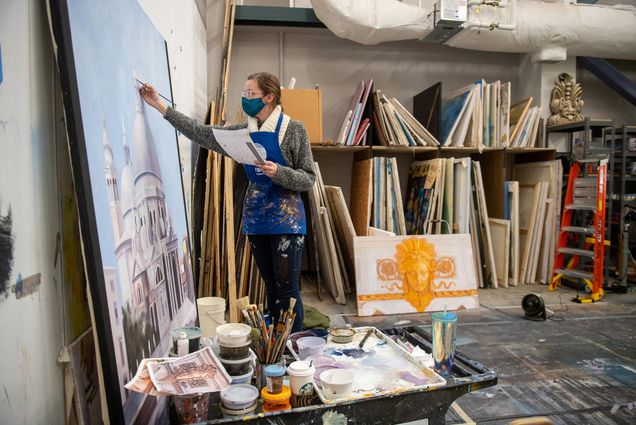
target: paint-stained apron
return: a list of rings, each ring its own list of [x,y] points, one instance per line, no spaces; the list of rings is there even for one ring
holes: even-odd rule
[[[276,184],[258,168],[252,165],[243,165],[250,182],[245,196],[243,208],[243,234],[306,234],[306,220],[304,206],[299,192],[286,189]],[[281,113],[274,132],[255,131],[249,134],[263,158],[283,166],[288,166],[280,149],[278,140],[283,114]]]

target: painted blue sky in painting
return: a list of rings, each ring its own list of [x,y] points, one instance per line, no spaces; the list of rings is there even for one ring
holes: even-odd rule
[[[124,163],[121,121],[123,117],[128,142],[132,149],[132,128],[135,111],[136,94],[133,84],[133,72],[141,80],[153,83],[163,95],[170,96],[170,88],[167,70],[167,59],[164,40],[135,0],[83,1],[69,1],[69,11],[72,28],[73,46],[83,122],[86,139],[92,190],[99,231],[99,237],[104,266],[115,266],[114,244],[104,171],[104,159],[102,143],[103,122],[106,123],[118,175],[120,179]],[[180,239],[187,233],[175,134],[173,129],[155,110],[144,105],[148,125],[153,136],[161,170],[163,185],[170,214]]]

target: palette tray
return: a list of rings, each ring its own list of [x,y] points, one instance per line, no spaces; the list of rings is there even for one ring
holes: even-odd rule
[[[390,338],[375,327],[352,328],[356,332],[351,343],[345,344],[333,343],[329,335],[322,354],[334,358],[335,362],[332,366],[318,366],[314,378],[316,390],[323,403],[330,404],[370,397],[401,393],[407,391],[414,391],[443,386],[446,384],[446,380],[429,368],[424,366]],[[319,374],[330,368],[340,368],[349,370],[354,374],[353,391],[349,397],[334,400],[328,399],[324,396],[319,378]],[[292,346],[291,341],[287,341],[287,347],[295,358],[300,359]],[[371,332],[362,349],[358,348],[360,343],[369,330]]]

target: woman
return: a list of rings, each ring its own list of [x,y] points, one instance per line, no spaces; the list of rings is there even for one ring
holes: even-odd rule
[[[303,306],[299,290],[300,270],[306,227],[305,211],[299,192],[310,190],[315,180],[313,161],[308,136],[302,123],[291,119],[283,113],[280,103],[281,93],[279,79],[271,74],[263,72],[248,76],[242,95],[242,107],[248,118],[246,123],[221,128],[232,130],[247,128],[254,143],[262,146],[266,152],[266,161],[262,164],[244,165],[249,182],[243,206],[243,233],[248,236],[252,253],[266,286],[267,303],[273,319],[279,317],[280,312],[288,309],[291,296],[297,300],[295,307],[296,317],[293,327],[294,332],[302,330],[303,318]],[[140,93],[146,102],[163,114],[165,119],[192,141],[208,149],[227,155],[214,137],[213,131],[215,127],[202,125],[165,104],[154,87],[147,84],[140,89]]]

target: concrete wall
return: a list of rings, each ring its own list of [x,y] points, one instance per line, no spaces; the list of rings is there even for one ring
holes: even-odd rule
[[[0,344],[0,424],[59,424],[64,422],[64,398],[62,368],[56,362],[64,343],[65,328],[64,321],[63,285],[59,258],[58,241],[60,217],[58,207],[57,150],[66,148],[54,138],[54,64],[46,12],[39,1],[10,0],[2,2],[0,13],[0,43],[2,50],[3,80],[0,86],[0,214],[4,218],[11,212],[12,221],[13,267],[0,298],[0,322],[2,326],[2,340]]]

